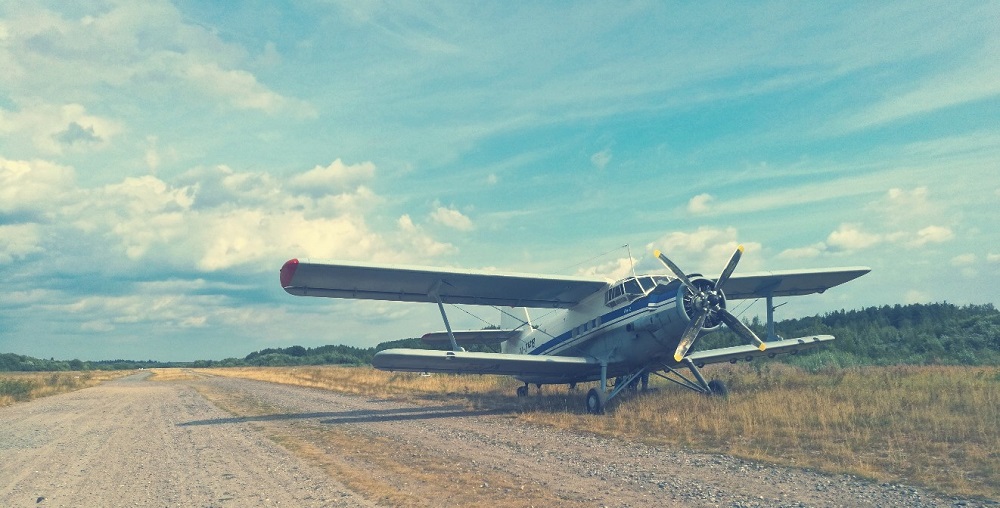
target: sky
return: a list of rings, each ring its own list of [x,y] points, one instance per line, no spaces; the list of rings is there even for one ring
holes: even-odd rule
[[[365,347],[444,328],[435,305],[291,297],[279,287],[278,270],[291,257],[619,278],[632,272],[667,273],[651,253],[660,248],[688,273],[718,274],[738,243],[747,247],[737,272],[868,265],[873,272],[828,293],[779,301],[778,320],[870,306],[917,303],[998,304],[1000,292],[1000,2],[480,2],[81,0],[1,3],[0,18],[0,351],[45,358],[183,361],[240,357],[264,348],[342,344]],[[454,327],[474,329],[498,322],[499,311],[486,307],[448,307]],[[730,302],[743,318],[764,313],[762,302]]]

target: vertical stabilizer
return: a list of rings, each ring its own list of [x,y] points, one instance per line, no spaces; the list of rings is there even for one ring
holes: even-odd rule
[[[505,330],[518,330],[524,332],[531,330],[531,323],[527,308],[521,307],[501,307],[500,329]]]

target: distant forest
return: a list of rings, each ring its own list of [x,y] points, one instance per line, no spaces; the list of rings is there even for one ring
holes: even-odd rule
[[[779,321],[776,325],[776,333],[785,338],[822,334],[834,335],[836,340],[823,347],[794,356],[780,356],[774,360],[788,362],[812,370],[828,367],[905,364],[928,365],[1000,365],[1000,312],[991,304],[959,306],[947,303],[871,307],[859,310],[831,312],[825,315]],[[290,366],[299,365],[369,365],[375,352],[394,347],[429,348],[416,337],[379,344],[372,348],[332,345],[309,348],[298,346],[271,348],[253,352],[242,358],[230,358],[218,361],[171,362],[116,360],[96,361],[40,359],[9,353],[0,354],[0,371],[125,370],[160,367]],[[702,337],[695,348],[702,349],[740,344],[739,338],[724,328],[720,331]],[[763,323],[757,318],[747,324],[761,337],[765,336]]]

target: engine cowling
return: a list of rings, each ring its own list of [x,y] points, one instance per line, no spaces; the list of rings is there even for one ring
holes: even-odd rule
[[[687,286],[681,284],[677,291],[677,303],[679,312],[689,321],[700,313],[699,309],[706,304],[711,308],[717,308],[726,309],[726,300],[722,289],[715,289],[715,282],[698,274],[692,274],[689,278],[691,283],[698,291],[693,290]],[[702,327],[702,331],[713,331],[721,326],[723,322],[719,312],[709,312]]]

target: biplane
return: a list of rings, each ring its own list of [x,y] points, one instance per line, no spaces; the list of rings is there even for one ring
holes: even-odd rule
[[[871,268],[859,267],[772,271],[744,274],[733,274],[744,250],[740,245],[717,278],[685,273],[665,255],[657,250],[654,255],[667,267],[669,274],[633,275],[614,282],[590,277],[538,275],[395,265],[290,259],[281,267],[280,282],[285,292],[300,296],[433,303],[438,306],[446,331],[425,334],[421,339],[441,349],[388,349],[375,354],[372,365],[381,370],[430,373],[463,373],[509,375],[525,384],[517,389],[517,396],[527,396],[529,385],[564,384],[599,381],[586,395],[586,411],[602,415],[609,401],[623,393],[647,388],[650,373],[706,395],[726,395],[726,386],[719,380],[706,381],[700,370],[705,364],[743,361],[803,351],[834,339],[830,334],[783,339],[774,332],[774,298],[817,294],[866,274]],[[500,329],[452,330],[444,304],[490,306],[501,310]],[[727,308],[728,301],[763,298],[766,302],[766,339],[762,339]],[[699,337],[724,325],[746,341],[745,345],[702,350],[693,348]],[[472,344],[499,346],[499,352],[474,352],[463,349]],[[552,309],[532,320],[528,309]]]

